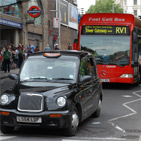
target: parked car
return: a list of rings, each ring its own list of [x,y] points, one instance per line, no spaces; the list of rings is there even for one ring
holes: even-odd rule
[[[94,117],[100,117],[101,105],[103,96],[101,83],[97,75],[97,71],[96,64],[94,57],[90,53],[83,51],[65,51],[57,50],[53,51],[38,52],[31,55],[26,59],[21,68],[19,75],[14,74],[10,74],[9,77],[17,82],[13,88],[8,90],[1,94],[0,99],[0,121],[1,125],[0,126],[1,132],[5,134],[10,133],[17,127],[35,126],[53,128],[61,128],[65,129],[66,134],[73,137],[76,133],[79,123],[92,115]]]

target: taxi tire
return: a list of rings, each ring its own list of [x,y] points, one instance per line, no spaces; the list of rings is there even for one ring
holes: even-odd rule
[[[96,110],[92,115],[93,118],[98,118],[100,116],[101,108],[102,100],[100,98],[99,101],[98,106]]]
[[[77,108],[74,108],[73,112],[72,110],[72,120],[70,122],[72,123],[68,124],[71,126],[66,129],[65,130],[66,135],[69,136],[75,136],[76,134],[79,123],[79,117]],[[74,119],[75,120],[74,123],[76,123],[76,125],[74,128],[73,124],[73,117],[77,119]]]
[[[7,126],[3,125],[0,125],[0,129],[3,134],[10,134],[14,131],[14,127]]]

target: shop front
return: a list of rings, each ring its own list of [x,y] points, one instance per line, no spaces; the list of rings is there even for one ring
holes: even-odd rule
[[[13,45],[18,46],[18,44],[20,41],[20,35],[23,28],[23,26],[21,18],[21,3],[17,3],[19,2],[16,0],[3,0],[1,1],[0,2],[0,34],[1,32],[0,41],[0,48],[2,48],[10,44],[15,44]]]

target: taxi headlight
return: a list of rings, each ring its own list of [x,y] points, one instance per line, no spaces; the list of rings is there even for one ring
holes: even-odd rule
[[[133,75],[131,74],[124,74],[119,77],[121,78],[133,78]]]
[[[8,95],[4,94],[0,97],[0,103],[1,105],[5,105],[9,102],[9,98]]]
[[[60,107],[62,107],[66,105],[66,98],[62,97],[58,97],[60,98],[57,98],[57,105]]]

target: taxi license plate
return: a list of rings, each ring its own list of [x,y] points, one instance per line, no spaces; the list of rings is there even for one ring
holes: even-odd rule
[[[41,117],[27,117],[17,116],[17,122],[28,123],[41,123],[42,121]]]
[[[101,82],[110,82],[110,79],[101,79]]]

